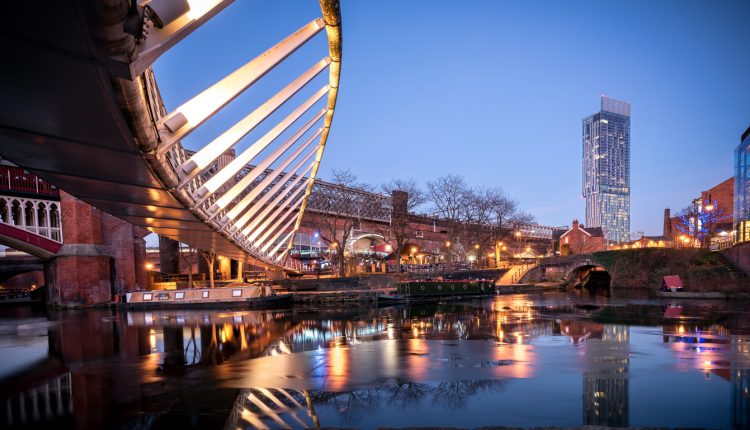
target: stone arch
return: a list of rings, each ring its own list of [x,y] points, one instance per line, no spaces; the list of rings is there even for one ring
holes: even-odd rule
[[[10,224],[10,205],[8,199],[4,198],[5,197],[0,197],[0,223]]]
[[[51,203],[49,207],[49,216],[50,238],[58,242],[62,242],[62,236],[61,223],[60,212],[58,203]]]
[[[17,199],[12,199],[10,206],[10,225],[18,226],[22,225],[23,219],[23,211],[21,201]]]
[[[37,226],[36,221],[35,206],[34,202],[28,200],[24,202],[23,207],[24,225],[29,229],[34,230]]]
[[[36,214],[37,226],[38,234],[45,237],[49,237],[49,221],[47,204],[43,202],[36,202]]]
[[[383,243],[387,243],[382,235],[374,233],[365,233],[356,236],[350,237],[347,241],[346,246],[346,250],[350,252],[356,251],[358,243],[361,243],[368,240],[373,244],[377,244],[377,242]]]
[[[567,274],[565,278],[568,282],[576,288],[586,288],[590,290],[596,290],[603,289],[608,291],[611,287],[612,277],[606,268],[592,261],[588,260],[573,267]]]

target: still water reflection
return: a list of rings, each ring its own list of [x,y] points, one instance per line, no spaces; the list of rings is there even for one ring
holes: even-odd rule
[[[99,310],[37,314],[27,309],[3,310],[0,321],[0,423],[3,427],[118,428],[263,428],[457,426],[578,426],[582,425],[746,428],[750,423],[750,303],[678,302],[560,296],[505,296],[467,302],[381,308],[318,309],[298,308],[282,311],[177,311],[120,312]]]

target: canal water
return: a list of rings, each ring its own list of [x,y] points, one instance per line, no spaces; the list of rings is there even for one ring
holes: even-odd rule
[[[296,308],[276,311],[220,310],[162,310],[127,312],[100,310],[45,312],[22,308],[0,309],[0,427],[111,428],[295,428],[338,427],[359,428],[437,426],[470,427],[493,426],[521,427],[602,425],[613,426],[651,426],[730,429],[750,427],[750,302],[677,301],[576,296],[556,294],[503,296],[459,302],[389,307]]]

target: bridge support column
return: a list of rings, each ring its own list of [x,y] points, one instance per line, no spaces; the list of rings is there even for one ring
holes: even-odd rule
[[[45,267],[48,289],[48,304],[60,306],[90,306],[111,301],[114,287],[112,258],[107,248],[103,245],[101,212],[89,205],[61,191],[62,222],[65,242],[56,257],[46,263]]]
[[[180,260],[180,253],[179,242],[163,236],[159,236],[160,266],[160,272],[171,274],[179,274]]]
[[[146,267],[147,262],[146,253],[146,242],[143,236],[136,235],[134,239],[133,250],[133,258],[135,265],[135,289],[148,289],[148,279]],[[134,231],[140,228],[134,227]]]

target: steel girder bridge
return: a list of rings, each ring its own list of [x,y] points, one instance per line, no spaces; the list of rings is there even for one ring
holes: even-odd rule
[[[337,98],[341,59],[341,21],[338,0],[320,0],[322,17],[310,22],[176,108],[168,110],[163,103],[151,63],[229,5],[233,0],[128,0],[96,1],[57,0],[9,3],[9,19],[2,32],[5,66],[0,71],[0,155],[108,213],[162,235],[239,260],[249,255],[252,264],[295,270],[295,261],[287,256],[301,222],[327,142]],[[307,70],[236,123],[196,151],[187,151],[180,142],[316,35],[326,30],[328,50]],[[328,69],[328,83],[320,88],[236,156],[228,156],[240,141],[299,92],[304,93],[312,79]],[[286,130],[297,130],[283,142],[280,137]]]

